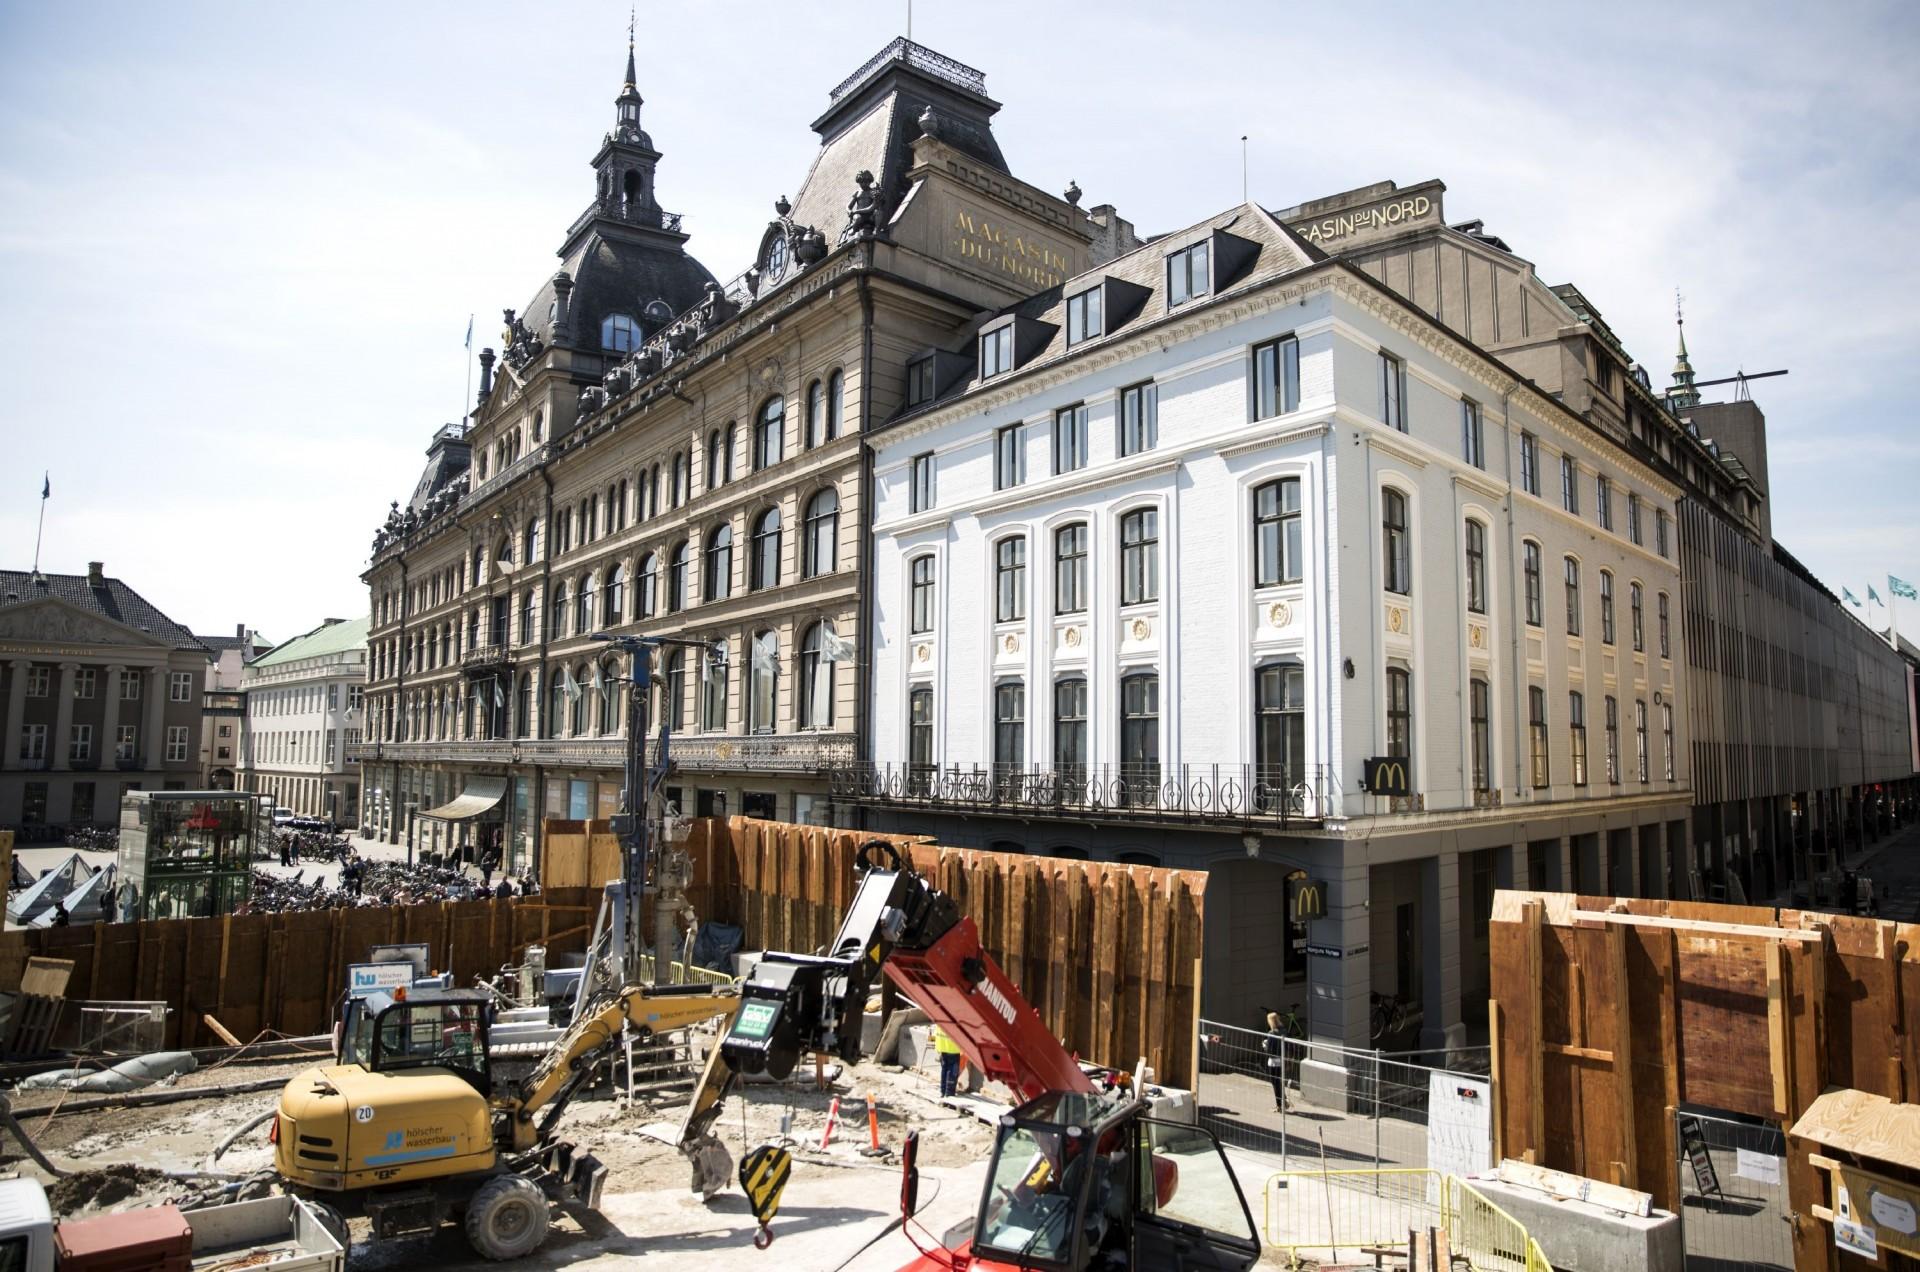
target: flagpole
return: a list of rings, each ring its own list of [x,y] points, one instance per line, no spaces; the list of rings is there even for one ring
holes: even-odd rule
[[[473,361],[471,344],[474,315],[470,312],[469,325],[465,342],[465,363],[466,383],[460,420],[464,424],[468,411],[468,404],[472,401],[471,382]]]
[[[38,525],[36,533],[36,546],[32,573],[35,578],[39,576],[39,564],[43,536],[45,508],[50,494],[50,472],[43,474],[43,495],[39,512]]]

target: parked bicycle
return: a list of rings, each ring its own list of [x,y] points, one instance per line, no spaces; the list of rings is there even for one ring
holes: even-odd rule
[[[1376,1045],[1405,1029],[1408,1021],[1407,1004],[1396,995],[1371,993],[1370,1039]]]

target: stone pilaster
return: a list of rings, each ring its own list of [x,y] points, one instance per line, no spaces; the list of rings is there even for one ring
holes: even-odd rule
[[[4,738],[0,738],[0,769],[18,769],[28,680],[32,665],[29,659],[17,659],[10,662],[11,684],[6,706]]]
[[[70,770],[70,737],[72,722],[75,678],[80,665],[71,661],[58,664],[60,673],[56,693],[56,720],[50,741],[51,768],[55,770]]]
[[[147,669],[147,682],[143,690],[146,696],[145,709],[145,734],[140,763],[144,769],[153,770],[161,767],[164,754],[164,726],[167,691],[167,667],[161,666]]]
[[[125,666],[116,664],[104,667],[105,694],[101,730],[97,753],[103,770],[110,771],[116,768],[117,753],[116,744],[119,715],[121,686],[120,682]]]

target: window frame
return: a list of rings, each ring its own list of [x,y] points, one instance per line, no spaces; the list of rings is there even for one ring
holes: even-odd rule
[[[1487,526],[1475,517],[1465,517],[1463,521],[1463,532],[1467,597],[1466,606],[1468,612],[1485,616],[1487,610],[1486,584],[1487,580]]]
[[[994,541],[994,598],[996,623],[1024,622],[1026,615],[1027,540],[1025,534],[1012,534]]]
[[[1067,348],[1072,348],[1090,339],[1097,339],[1104,335],[1103,285],[1096,285],[1069,296],[1064,303]]]
[[[1494,784],[1494,766],[1492,748],[1492,694],[1490,680],[1483,676],[1470,676],[1469,681],[1469,735],[1470,787],[1477,795],[1491,792]]]
[[[1599,573],[1599,599],[1601,623],[1601,640],[1603,645],[1612,646],[1616,644],[1616,631],[1613,588],[1614,576],[1610,570],[1602,569]]]
[[[1297,584],[1303,579],[1303,481],[1299,475],[1273,478],[1254,487],[1251,493],[1254,583],[1256,589]],[[1263,507],[1270,491],[1272,508]]]
[[[1158,437],[1157,413],[1158,401],[1158,385],[1156,381],[1149,380],[1127,386],[1120,391],[1116,412],[1118,428],[1117,453],[1122,458],[1156,449]]]
[[[1017,422],[997,428],[994,433],[995,490],[1007,490],[1023,485],[1025,480],[1024,424]]]
[[[1290,334],[1255,344],[1250,351],[1251,362],[1253,419],[1257,421],[1287,415],[1299,409],[1300,389],[1299,345],[1296,337]]]
[[[1025,767],[1026,729],[1026,683],[1020,677],[1003,677],[994,681],[992,696],[992,743],[991,762],[996,775],[1007,775],[1021,772]]]
[[[1053,475],[1058,476],[1085,469],[1089,462],[1089,433],[1090,412],[1086,403],[1081,402],[1054,409],[1053,416],[1052,451]]]
[[[1480,404],[1472,398],[1462,397],[1460,401],[1462,433],[1462,454],[1464,461],[1476,468],[1485,470],[1484,423]]]
[[[996,326],[982,330],[978,338],[978,378],[983,381],[1006,374],[1015,369],[1014,332],[1013,322],[1008,320]]]
[[[1576,788],[1588,786],[1588,761],[1587,738],[1584,709],[1584,693],[1579,690],[1570,690],[1568,695],[1569,715],[1568,720],[1572,774],[1572,783]]]
[[[1520,472],[1522,491],[1536,497],[1540,497],[1539,445],[1537,437],[1529,431],[1522,430],[1519,439]]]
[[[1576,556],[1568,554],[1563,557],[1563,567],[1567,621],[1566,634],[1571,637],[1583,636],[1583,593],[1581,564]]]
[[[1088,576],[1088,560],[1090,529],[1087,521],[1075,521],[1055,528],[1053,532],[1054,564],[1054,615],[1063,616],[1086,613],[1089,603]]]
[[[1212,258],[1210,240],[1203,239],[1186,245],[1166,254],[1163,272],[1168,308],[1171,309],[1212,294],[1211,264]],[[1198,276],[1197,287],[1195,281],[1196,272]]]
[[[1159,508],[1151,505],[1124,510],[1118,518],[1118,536],[1120,541],[1121,589],[1120,604],[1122,608],[1157,603],[1159,599]]]
[[[1529,715],[1528,719],[1530,768],[1529,777],[1531,789],[1540,790],[1550,789],[1551,777],[1546,691],[1543,685],[1529,684],[1528,689]]]
[[[1522,545],[1524,606],[1525,624],[1531,627],[1544,628],[1544,586],[1542,545],[1537,541],[1525,538]]]
[[[933,509],[936,496],[936,465],[934,452],[926,451],[909,457],[909,514],[917,514]]]
[[[1406,762],[1410,776],[1412,771],[1413,721],[1412,672],[1410,668],[1395,664],[1385,667],[1385,678],[1383,754]]]
[[[754,435],[754,471],[758,472],[782,462],[784,455],[784,397],[775,394],[764,401],[755,416]]]
[[[1082,672],[1056,676],[1053,682],[1053,771],[1064,786],[1069,783],[1084,786],[1089,769],[1090,755],[1088,747],[1089,710],[1088,679]],[[1071,801],[1077,798],[1073,792],[1063,792],[1064,797]],[[1062,707],[1077,709],[1077,714],[1066,714]]]
[[[1412,573],[1409,499],[1406,493],[1395,487],[1381,487],[1381,507],[1380,520],[1382,535],[1383,590],[1396,595],[1412,596]]]
[[[1380,378],[1380,416],[1382,424],[1404,434],[1409,431],[1406,408],[1407,379],[1404,360],[1382,348],[1379,352]]]
[[[929,552],[912,556],[908,562],[909,604],[909,635],[920,635],[932,632],[938,620],[938,599],[937,592],[938,570],[935,555]]]

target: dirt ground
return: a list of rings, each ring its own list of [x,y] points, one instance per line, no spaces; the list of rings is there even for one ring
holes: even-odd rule
[[[931,1204],[926,1219],[934,1233],[972,1212],[993,1132],[978,1119],[937,1104],[932,1074],[862,1063],[846,1070],[825,1091],[817,1090],[806,1066],[786,1084],[751,1083],[731,1097],[716,1130],[735,1162],[759,1143],[782,1141],[794,1153],[794,1169],[766,1256],[792,1268],[835,1268],[894,1217],[899,1187],[898,1151],[909,1131],[920,1132],[919,1160]],[[656,1103],[582,1097],[568,1111],[563,1135],[607,1164],[609,1175],[599,1215],[556,1213],[553,1233],[529,1268],[568,1268],[640,1261],[674,1268],[743,1266],[752,1258],[755,1223],[736,1184],[706,1203],[689,1190],[690,1168],[672,1145],[653,1136],[677,1134],[685,1092],[675,1092]],[[56,1164],[79,1173],[50,1186],[55,1206],[63,1215],[80,1216],[163,1202],[208,1184],[207,1174],[237,1178],[272,1166],[266,1125],[241,1137],[216,1164],[209,1154],[230,1131],[275,1106],[279,1091],[270,1090],[148,1108],[58,1112],[58,1092],[23,1093],[15,1102],[15,1115]],[[363,1221],[355,1221],[354,1270],[427,1265],[460,1269],[495,1267],[474,1256],[456,1229],[371,1248]],[[313,1061],[237,1064],[182,1076],[179,1087],[206,1087],[294,1076]],[[872,1267],[899,1267],[914,1251],[895,1233],[893,1246],[874,1249]],[[41,1174],[8,1138],[0,1149],[0,1171]],[[828,1147],[820,1147],[833,1097],[841,1099],[838,1130]],[[883,1154],[871,1155],[866,1099],[872,1096]]]

